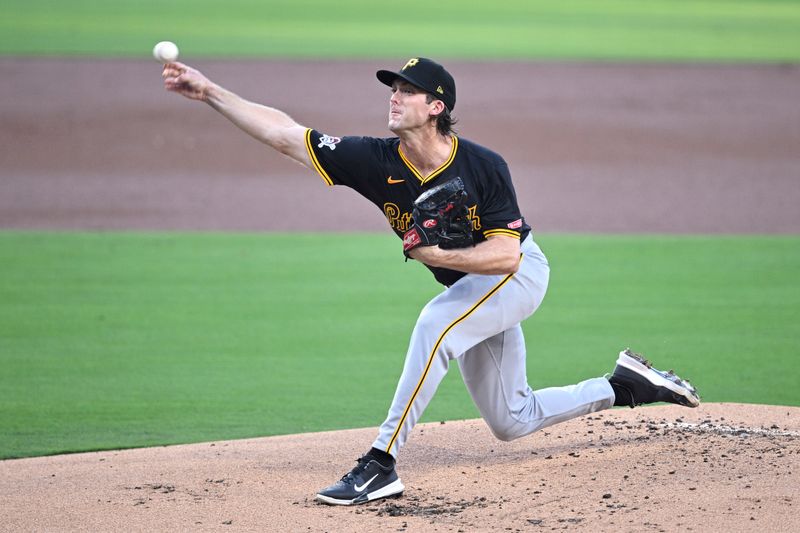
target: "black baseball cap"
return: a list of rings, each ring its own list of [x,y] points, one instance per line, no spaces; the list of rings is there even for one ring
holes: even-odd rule
[[[456,101],[455,83],[453,78],[443,66],[430,59],[420,57],[409,59],[401,69],[397,72],[386,70],[379,70],[376,74],[379,81],[389,86],[399,78],[404,80],[430,93],[436,98],[442,100],[448,109],[452,111]]]

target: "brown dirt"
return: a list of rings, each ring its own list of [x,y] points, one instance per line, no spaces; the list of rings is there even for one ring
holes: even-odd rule
[[[718,531],[800,531],[798,512],[800,408],[711,404],[694,411],[672,407],[610,411],[570,422],[513,443],[496,442],[480,421],[420,425],[403,453],[399,471],[408,488],[403,498],[354,508],[333,508],[313,503],[313,492],[338,478],[375,435],[373,429],[17,460],[0,462],[0,530],[457,531],[495,530]],[[800,111],[798,66],[717,66],[452,63],[451,68],[459,82],[458,115],[463,135],[500,151],[510,163],[523,211],[537,232],[800,233]],[[250,141],[204,106],[162,92],[158,66],[151,62],[0,58],[0,228],[74,229],[307,230],[386,230],[379,212],[348,190],[326,188],[313,174]],[[196,65],[244,96],[285,109],[300,121],[333,134],[384,135],[387,92],[374,80],[372,72],[392,62],[204,62]],[[305,216],[313,204],[319,215]]]
[[[457,111],[462,135],[496,149],[509,161],[523,211],[536,231],[722,233],[800,233],[800,149],[800,66],[607,65],[514,63],[472,64],[454,62],[450,67],[460,84]],[[387,230],[379,210],[347,189],[321,187],[316,175],[250,140],[203,105],[163,92],[156,62],[0,58],[0,228],[41,228],[257,230]],[[196,66],[245,96],[286,110],[301,122],[332,134],[390,135],[385,129],[388,91],[374,79],[374,70],[391,65],[391,61],[332,62],[200,62]],[[317,215],[310,218],[299,205],[316,205]]]
[[[800,530],[800,409],[736,404],[707,404],[695,410],[672,406],[607,411],[562,424],[511,443],[496,442],[481,421],[419,424],[403,453],[399,473],[407,489],[403,497],[349,508],[324,506],[313,501],[313,491],[336,480],[374,435],[374,428],[225,442],[14,460],[0,463],[0,530],[171,531],[544,531],[556,530],[615,531],[794,531]]]

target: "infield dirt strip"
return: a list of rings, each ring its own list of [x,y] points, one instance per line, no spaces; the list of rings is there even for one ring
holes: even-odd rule
[[[373,440],[376,428],[214,443],[0,461],[0,531],[110,530],[155,531],[504,531],[579,530],[626,531],[800,531],[800,408],[706,403],[696,410],[667,406],[607,411],[559,425],[511,443],[495,441],[481,421],[418,425],[403,452],[398,471],[408,489],[402,498],[351,508],[320,506],[313,501],[314,491],[336,481]],[[480,64],[448,62],[459,85],[456,113],[462,135],[499,151],[509,162],[523,212],[536,232],[800,233],[800,70],[799,66],[603,65],[508,63]],[[0,58],[0,228],[49,229],[270,231],[274,230],[381,231],[393,238],[375,207],[344,188],[326,188],[317,176],[252,141],[205,106],[162,91],[159,66],[151,61],[107,61]],[[373,71],[402,63],[397,61],[323,62],[195,62],[200,69],[243,96],[284,109],[298,121],[333,135],[385,135],[388,90],[375,80]]]
[[[537,232],[800,233],[800,127],[800,66],[623,65],[447,62],[458,83],[457,119],[460,133],[501,153],[509,163],[523,214]],[[326,188],[318,176],[250,139],[204,105],[163,91],[159,65],[152,61],[0,58],[0,228],[28,228],[388,231],[383,215],[371,204],[343,187]],[[391,60],[353,62],[195,62],[207,75],[250,99],[283,109],[303,124],[333,135],[392,135],[386,130],[389,90],[375,79],[375,70],[392,66]]]

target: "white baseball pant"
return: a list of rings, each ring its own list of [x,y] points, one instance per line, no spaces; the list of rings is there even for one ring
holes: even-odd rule
[[[526,348],[520,323],[538,308],[546,292],[549,278],[549,264],[538,246],[529,235],[522,243],[520,268],[517,273],[505,276],[468,274],[429,302],[421,312],[411,337],[404,367],[387,417],[373,446],[396,457],[448,370],[450,361],[456,358],[465,383],[479,411],[495,436],[502,440],[512,440],[557,423],[612,407],[615,394],[606,378],[589,379],[575,385],[548,388],[534,391],[528,386],[526,371]]]

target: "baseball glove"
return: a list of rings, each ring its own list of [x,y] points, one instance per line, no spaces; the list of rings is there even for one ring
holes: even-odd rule
[[[419,246],[438,246],[444,249],[464,248],[473,245],[472,225],[465,202],[467,196],[462,179],[458,176],[421,194],[414,202],[414,207],[412,212],[413,224],[410,230],[405,233],[403,239],[403,249],[407,258],[409,251]]]

